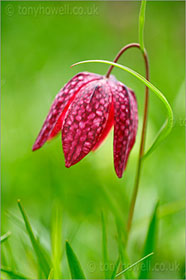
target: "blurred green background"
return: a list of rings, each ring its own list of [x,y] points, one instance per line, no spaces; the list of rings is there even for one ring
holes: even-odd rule
[[[12,235],[6,243],[2,244],[2,264],[32,277],[37,277],[35,257],[29,240],[26,234],[17,205],[17,199],[20,198],[35,231],[48,251],[51,251],[50,239],[52,212],[56,200],[62,206],[63,242],[68,239],[79,257],[88,278],[103,278],[104,274],[101,268],[102,259],[101,244],[101,211],[105,212],[110,260],[114,262],[117,258],[116,230],[113,210],[108,195],[123,218],[123,226],[126,222],[134,181],[140,134],[144,95],[144,85],[132,76],[118,69],[114,69],[113,73],[117,78],[135,91],[138,101],[140,124],[135,145],[130,157],[127,168],[122,179],[116,177],[113,165],[113,157],[112,132],[97,152],[88,155],[85,159],[69,169],[65,168],[60,136],[36,152],[31,151],[34,142],[54,98],[58,91],[72,76],[81,71],[89,71],[104,75],[109,67],[99,64],[87,64],[69,68],[73,63],[87,59],[103,59],[112,60],[121,47],[128,43],[138,41],[138,18],[140,2],[89,2],[1,2],[2,24],[2,73],[1,77],[2,93],[2,160],[1,234],[11,231]],[[184,261],[184,155],[185,129],[184,86],[185,37],[184,22],[184,2],[170,1],[148,1],[146,12],[145,35],[145,44],[149,54],[151,82],[164,93],[173,108],[175,120],[172,133],[144,163],[131,234],[129,238],[127,251],[132,263],[139,259],[142,253],[150,216],[157,199],[160,203],[157,247],[154,256],[154,263],[159,265],[151,273],[152,279],[177,279],[183,277]],[[166,118],[166,110],[154,94],[150,92],[150,100],[147,147]],[[143,59],[139,51],[134,49],[127,52],[119,62],[145,75]],[[62,270],[64,279],[70,276],[63,247]]]

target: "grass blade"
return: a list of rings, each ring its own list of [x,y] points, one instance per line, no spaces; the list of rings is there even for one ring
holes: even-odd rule
[[[109,266],[108,259],[107,244],[106,226],[105,221],[105,219],[103,213],[101,214],[102,228],[102,245],[103,259],[104,265],[105,279],[109,279],[109,273],[108,266],[109,268],[108,264]]]
[[[41,249],[39,244],[34,235],[32,228],[30,224],[27,216],[21,204],[20,200],[18,200],[18,206],[19,208],[25,223],[26,228],[34,250],[36,254],[38,261],[43,272],[46,278],[46,280],[49,274],[50,268],[48,263],[44,255],[42,250]]]
[[[72,278],[73,279],[86,279],[82,269],[80,263],[70,245],[67,240],[66,243],[66,252],[69,266]]]
[[[146,2],[146,0],[141,0],[141,4],[139,16],[139,43],[142,51],[144,52],[144,32],[145,18]]]
[[[52,267],[51,269],[47,279],[50,280],[55,279],[54,276],[54,269]]]
[[[141,262],[142,262],[154,254],[152,251],[151,253],[142,258],[131,265],[116,275],[116,277],[118,277],[123,274],[127,272],[127,271],[135,266]],[[147,279],[145,278],[140,278],[143,279]]]
[[[8,232],[0,237],[0,240],[1,244],[4,242],[10,237],[11,234],[12,233],[8,231]]]
[[[16,272],[15,272],[8,268],[4,268],[2,267],[1,266],[0,271],[7,274],[12,279],[31,279],[29,278],[28,277]]]
[[[140,74],[133,70],[128,67],[121,65],[120,64],[105,60],[85,60],[87,61],[82,61],[74,64],[71,66],[73,66],[86,63],[102,63],[110,65],[112,65],[125,71],[129,73],[145,84],[148,88],[152,90],[152,92],[156,94],[159,99],[161,100],[165,107],[166,108],[168,117],[160,129],[155,138],[155,139],[150,147],[144,155],[143,158],[147,157],[151,152],[155,150],[160,143],[168,136],[172,129],[173,123],[173,114],[172,109],[169,103],[163,94],[152,84],[147,80]]]
[[[120,258],[118,258],[114,266],[113,273],[112,271],[111,279],[115,279],[116,275],[120,262]]]
[[[52,254],[53,272],[53,278],[56,279],[61,279],[61,268],[62,250],[62,213],[61,208],[59,203],[56,203],[54,210],[52,221],[52,231],[51,236],[52,250]]]
[[[157,219],[158,221],[157,215],[158,203],[157,203],[154,209],[149,226],[149,227],[145,243],[144,250],[143,254],[144,256],[155,250],[156,237],[157,229]],[[141,266],[143,268],[140,272],[138,280],[139,279],[147,279],[148,277],[150,264],[149,261],[150,260],[144,259]]]
[[[126,236],[123,229],[120,224],[116,218],[116,224],[118,236],[118,247],[119,253],[121,264],[121,269],[124,270],[125,266],[129,264],[130,262],[129,258],[126,252],[125,245],[126,247],[126,241],[125,243],[126,237]],[[125,275],[125,278],[128,279],[134,279],[136,278],[133,272],[134,271],[127,271]]]

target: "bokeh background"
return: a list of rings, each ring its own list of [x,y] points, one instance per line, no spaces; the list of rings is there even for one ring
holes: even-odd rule
[[[72,76],[81,71],[89,71],[104,75],[109,67],[99,64],[87,64],[69,68],[73,63],[87,59],[103,59],[112,60],[121,47],[128,43],[138,41],[138,18],[140,2],[116,2],[9,2],[1,2],[2,24],[2,73],[1,77],[2,95],[2,144],[1,234],[11,231],[11,237],[2,247],[2,264],[36,278],[36,262],[30,242],[26,234],[17,205],[17,198],[21,200],[36,233],[49,252],[51,251],[50,238],[53,206],[57,200],[62,208],[63,230],[63,244],[68,238],[79,258],[88,278],[103,278],[103,272],[100,265],[102,261],[101,242],[101,210],[105,213],[108,238],[109,255],[111,262],[117,259],[118,252],[115,238],[116,232],[113,209],[110,203],[110,198],[126,224],[127,217],[134,181],[139,143],[144,96],[144,85],[132,76],[118,69],[114,69],[113,73],[117,78],[135,91],[138,102],[140,122],[136,143],[130,157],[127,168],[122,179],[117,179],[113,165],[113,137],[112,133],[97,151],[88,155],[85,159],[69,169],[65,168],[60,136],[33,153],[32,146],[53,100],[59,90]],[[127,251],[132,262],[138,260],[142,253],[150,216],[156,201],[159,201],[159,218],[157,247],[153,262],[160,264],[151,274],[152,279],[177,279],[184,276],[184,172],[185,168],[184,153],[185,129],[184,70],[185,34],[184,1],[148,1],[146,12],[145,35],[145,44],[149,54],[151,82],[165,94],[173,109],[175,118],[172,133],[144,163],[131,234],[129,240]],[[147,147],[166,118],[166,111],[155,95],[151,91],[150,98]],[[123,55],[119,62],[144,75],[144,63],[139,50],[133,49]],[[62,266],[63,278],[70,277],[64,249],[63,251]]]

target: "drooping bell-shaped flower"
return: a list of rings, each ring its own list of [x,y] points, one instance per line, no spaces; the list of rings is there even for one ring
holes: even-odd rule
[[[34,144],[33,151],[38,149],[47,141],[51,139],[61,131],[62,133],[62,142],[66,165],[68,168],[83,159],[90,151],[97,149],[109,132],[114,124],[114,165],[117,176],[121,178],[126,166],[130,152],[135,142],[138,124],[138,115],[136,98],[133,91],[117,80],[112,76],[108,78],[95,74],[86,72],[82,72],[73,77],[60,91],[56,97],[52,105],[48,115]]]

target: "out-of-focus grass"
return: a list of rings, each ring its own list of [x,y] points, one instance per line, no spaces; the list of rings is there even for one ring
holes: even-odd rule
[[[149,226],[149,228],[147,234],[146,240],[145,242],[143,255],[145,256],[153,251],[156,251],[156,245],[158,233],[157,227],[158,221],[157,215],[158,203],[155,206]],[[150,265],[149,259],[144,259],[141,265],[141,270],[139,274],[139,279],[148,279],[150,276],[149,272],[151,268]]]
[[[71,270],[71,275],[72,279],[86,279],[86,278],[80,264],[78,259],[74,252],[73,251],[69,243],[67,241],[66,243],[66,252],[68,260],[69,266],[70,272]]]
[[[52,229],[52,241],[53,261],[46,253],[46,249],[40,243],[38,237],[35,237],[33,230],[26,213],[22,205],[20,200],[18,200],[18,206],[20,211],[26,228],[27,234],[31,242],[33,249],[38,261],[35,272],[38,275],[35,275],[34,279],[62,279],[61,268],[61,249],[62,245],[61,226],[61,218],[59,204],[55,205]],[[145,261],[145,265],[146,267],[146,260],[154,253],[151,252],[136,262],[132,264],[117,274],[120,258],[116,262],[113,270],[110,276],[110,263],[108,259],[107,250],[107,246],[106,227],[103,213],[101,216],[102,224],[102,236],[103,260],[103,270],[105,273],[105,279],[114,279],[124,274],[128,275],[128,270],[132,268],[138,264]],[[78,259],[76,255],[68,241],[66,241],[66,254],[71,275],[71,279],[86,279],[85,275]],[[153,244],[154,244],[155,235],[156,213],[157,207],[156,207],[152,217],[152,220],[149,227],[147,238],[145,245],[145,252],[150,250],[154,248]],[[19,272],[15,271],[8,267],[2,267],[1,265],[0,271],[11,279],[31,279],[31,276],[25,276]],[[148,272],[149,270],[145,267],[145,278],[148,277]],[[6,239],[2,237],[0,242],[7,240],[7,237]],[[143,266],[140,270],[140,276],[143,272]],[[118,238],[118,245],[120,248],[120,241]],[[124,262],[120,264],[124,265]],[[131,276],[130,279],[134,279]]]
[[[103,210],[106,222],[108,253],[110,263],[114,266],[118,257],[118,235],[115,225],[116,218],[121,232],[121,248],[124,243],[124,232],[134,179],[140,134],[139,126],[136,144],[131,154],[123,179],[119,180],[114,173],[112,153],[112,132],[98,151],[89,155],[79,163],[69,169],[65,169],[60,137],[47,144],[39,151],[32,153],[31,148],[54,97],[60,88],[78,71],[88,71],[105,74],[107,69],[106,65],[82,65],[78,68],[70,69],[70,65],[78,61],[88,59],[105,59],[112,60],[122,46],[138,39],[138,24],[139,2],[1,2],[2,24],[2,198],[2,235],[11,230],[11,235],[2,245],[2,265],[31,278],[36,277],[38,265],[32,247],[16,204],[17,198],[21,198],[30,219],[33,229],[46,253],[59,262],[60,256],[51,245],[58,237],[60,225],[56,225],[57,232],[50,237],[51,229],[54,225],[54,216],[52,212],[54,201],[59,201],[63,218],[61,253],[61,270],[63,278],[71,278],[65,254],[65,240],[67,239],[76,253],[88,278],[104,278],[102,250],[102,228],[100,214]],[[183,202],[184,190],[184,129],[185,125],[184,90],[184,2],[169,1],[161,2],[148,2],[146,10],[145,45],[149,53],[151,82],[159,88],[166,96],[173,108],[175,118],[173,131],[163,144],[146,160],[144,164],[131,235],[128,241],[127,252],[130,261],[125,262],[128,266],[142,257],[150,216],[155,203],[159,199],[157,248],[153,258],[151,277],[160,279],[167,278],[173,279],[183,277],[184,257],[184,206]],[[165,118],[166,112],[157,98],[150,94],[150,100],[147,147],[152,140]],[[114,68],[113,74],[134,90],[137,96],[140,118],[140,127],[143,106],[144,86],[134,78]],[[143,74],[144,70],[143,62],[138,50],[131,50],[118,61]],[[65,7],[66,4],[70,8],[79,7],[85,11],[89,9],[96,11],[90,15],[70,14],[58,15],[52,14],[51,8]],[[42,9],[39,14],[33,14],[34,8]],[[51,12],[46,15],[45,7]],[[50,278],[56,269],[52,269]],[[21,259],[21,267],[17,260]],[[122,270],[121,264],[118,272]]]

